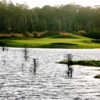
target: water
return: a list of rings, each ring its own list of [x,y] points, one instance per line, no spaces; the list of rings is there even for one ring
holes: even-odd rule
[[[27,51],[28,51],[27,56],[27,61],[25,58],[24,54],[24,49],[18,48],[8,48],[8,51],[2,51],[2,48],[0,48],[0,100],[100,100],[100,80],[94,78],[95,75],[100,73],[97,69],[100,69],[99,67],[89,67],[85,66],[73,65],[74,70],[74,74],[72,79],[68,79],[66,76],[67,65],[57,64],[56,62],[64,60],[67,54],[71,53],[73,56],[73,60],[100,60],[100,49],[34,49],[28,48]],[[36,58],[38,61],[38,66],[37,71],[35,76],[33,73],[33,58]]]

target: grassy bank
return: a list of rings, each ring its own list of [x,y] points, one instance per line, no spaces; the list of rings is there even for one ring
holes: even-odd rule
[[[86,60],[88,61],[83,60],[81,61],[73,61],[73,65],[78,65],[87,66],[96,67],[100,67],[100,61],[90,60],[91,61]],[[59,62],[56,63],[63,64],[67,64],[69,62],[63,61]],[[99,79],[100,79],[100,74],[98,74],[93,77]]]
[[[73,61],[73,65],[78,65],[89,66],[93,66],[100,67],[100,61],[90,60],[91,61],[86,60],[88,61],[84,60],[81,60],[83,61]],[[67,62],[65,61],[62,61],[58,63],[62,64],[67,64]]]
[[[14,37],[0,38],[0,46],[16,47],[22,47],[26,46],[32,48],[100,48],[100,44],[98,43],[93,42],[93,39],[81,36],[70,34],[69,34],[65,37],[49,37],[37,38],[21,37]]]

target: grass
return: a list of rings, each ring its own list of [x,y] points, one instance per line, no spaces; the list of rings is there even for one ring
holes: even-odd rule
[[[59,37],[60,36],[56,37],[51,37],[39,38],[35,38],[19,37],[12,37],[4,38],[0,38],[0,46],[4,46],[15,47],[24,47],[26,45],[27,47],[34,48],[100,48],[100,44],[93,42],[93,39],[82,36],[75,35],[70,33],[70,34],[67,35],[69,36],[61,37],[63,36]]]
[[[90,60],[85,61],[87,60],[82,60],[80,61],[73,61],[73,65],[78,65],[89,66],[93,66],[100,67],[100,61]],[[58,63],[62,64],[67,64],[67,62],[65,61],[62,61]]]

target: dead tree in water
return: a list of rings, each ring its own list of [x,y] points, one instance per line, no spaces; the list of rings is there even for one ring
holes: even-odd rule
[[[2,48],[3,53],[5,50],[8,51],[8,48],[4,46]]]
[[[27,62],[28,57],[27,53],[28,53],[26,46],[24,49],[24,57]]]
[[[36,74],[37,68],[37,59],[34,58],[33,61],[34,65],[34,69],[33,70],[34,74]]]
[[[67,72],[68,78],[72,78],[73,71],[72,64],[73,64],[72,59],[72,55],[70,54],[68,54],[68,63],[67,61],[68,65],[67,63],[68,67],[68,71]]]
[[[2,47],[2,51],[4,52],[5,51],[5,47]]]

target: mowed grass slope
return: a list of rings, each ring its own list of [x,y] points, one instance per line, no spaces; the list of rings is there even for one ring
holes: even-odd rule
[[[76,35],[69,33],[71,34],[66,35],[68,36],[62,37],[53,37],[37,38],[26,38],[28,37],[24,38],[26,37],[21,38],[23,37],[19,38],[6,38],[0,39],[0,46],[4,46],[15,47],[24,47],[26,46],[32,48],[100,48],[100,44],[98,43],[93,42],[93,39],[82,36]]]

